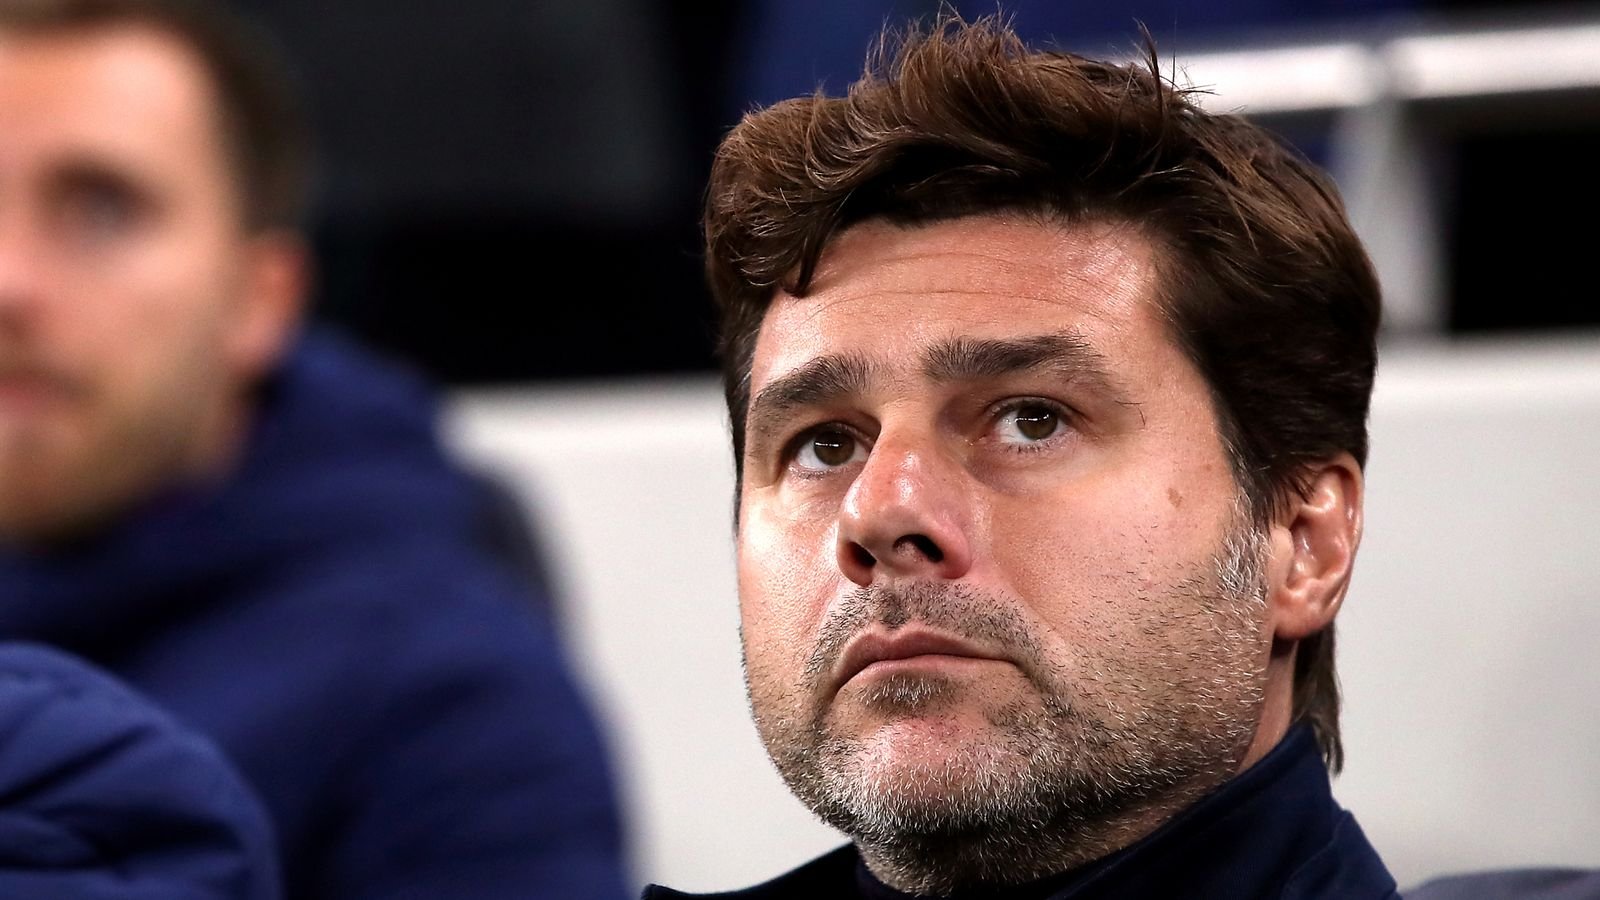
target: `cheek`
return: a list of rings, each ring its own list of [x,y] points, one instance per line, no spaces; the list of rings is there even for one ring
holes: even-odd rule
[[[192,365],[219,352],[219,336],[232,285],[228,275],[209,246],[176,255],[162,247],[124,253],[100,266],[78,268],[67,292],[71,295],[63,337],[76,346],[69,351],[81,357],[77,363],[138,381],[141,373],[173,366],[177,360],[186,360]]]
[[[803,526],[771,515],[747,503],[738,537],[737,561],[742,630],[750,661],[784,657],[803,658],[809,653],[828,603],[837,589],[840,578],[830,540],[831,528]]]
[[[1170,503],[1167,481],[1154,479],[1137,485],[1080,486],[1070,494],[995,511],[993,553],[999,574],[1042,622],[1060,638],[1077,644],[1101,642],[1112,635],[1138,632],[1144,624],[1167,614],[1161,607],[1172,584],[1193,572],[1196,562],[1208,560],[1221,539],[1223,514],[1201,514],[1201,509],[1219,510],[1219,504],[1185,503],[1181,509]]]

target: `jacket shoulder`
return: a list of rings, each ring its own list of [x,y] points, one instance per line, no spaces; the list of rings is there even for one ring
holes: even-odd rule
[[[207,739],[179,725],[163,711],[115,679],[81,661],[40,645],[0,643],[0,795],[9,798],[0,812],[0,895],[12,897],[241,898],[264,900],[280,895],[275,840],[264,809],[220,751]]]

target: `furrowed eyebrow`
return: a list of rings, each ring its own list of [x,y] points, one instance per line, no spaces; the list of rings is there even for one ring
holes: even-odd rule
[[[923,360],[924,375],[935,382],[976,381],[1029,372],[1050,372],[1071,381],[1089,385],[1107,394],[1115,402],[1131,405],[1126,393],[1109,373],[1102,354],[1072,331],[1011,339],[978,339],[958,337],[936,344],[925,352]]]
[[[862,357],[850,355],[828,355],[813,359],[765,386],[751,403],[747,432],[753,438],[763,437],[780,430],[787,417],[796,409],[828,402],[844,396],[863,392],[872,379],[875,366]]]

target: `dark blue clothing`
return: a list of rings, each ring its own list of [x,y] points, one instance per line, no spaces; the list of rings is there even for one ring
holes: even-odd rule
[[[109,668],[217,740],[270,808],[283,854],[286,893],[293,898],[606,897],[624,893],[618,817],[598,730],[568,675],[550,623],[537,614],[528,587],[479,547],[477,493],[445,456],[435,436],[434,407],[424,386],[325,334],[306,338],[259,397],[259,413],[240,464],[223,484],[170,492],[90,541],[44,554],[0,553],[0,635],[54,644]]]
[[[183,727],[122,684],[81,662],[41,646],[0,643],[0,897],[60,900],[274,900],[280,896],[276,853],[266,812],[225,757],[210,741]]]
[[[1180,898],[1187,900],[1312,900],[1373,900],[1396,897],[1395,882],[1351,815],[1335,803],[1315,740],[1308,726],[1298,726],[1262,760],[1140,841],[1097,862],[1034,884],[966,896],[991,900],[1126,900]],[[845,846],[765,884],[745,890],[699,896],[729,900],[784,900],[819,897],[872,900],[910,900],[910,896],[884,887],[867,870],[853,846]],[[643,893],[646,900],[664,900],[695,896],[652,886]]]

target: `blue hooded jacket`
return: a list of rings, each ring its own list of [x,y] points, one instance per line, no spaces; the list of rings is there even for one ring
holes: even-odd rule
[[[60,900],[274,900],[280,896],[276,854],[267,815],[237,773],[210,741],[184,728],[128,688],[82,662],[40,646],[8,643],[0,647],[0,897]]]
[[[552,627],[526,583],[485,549],[478,491],[445,456],[435,434],[435,407],[424,384],[323,333],[306,337],[261,393],[257,418],[242,459],[224,484],[171,490],[91,540],[45,553],[0,550],[0,636],[53,644],[110,669],[216,740],[240,768],[273,815],[284,864],[286,894],[293,898],[606,898],[624,894],[619,818],[599,730],[569,676]]]

